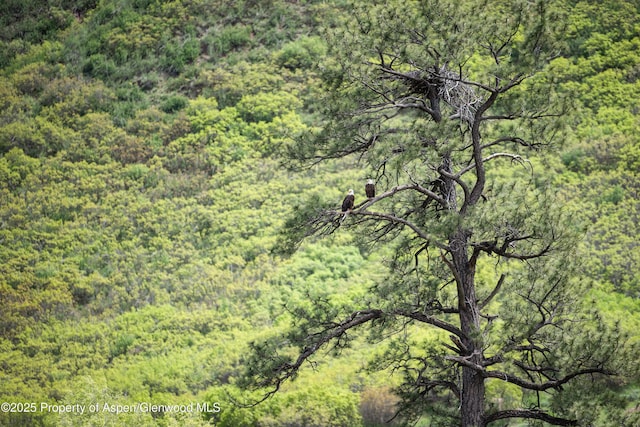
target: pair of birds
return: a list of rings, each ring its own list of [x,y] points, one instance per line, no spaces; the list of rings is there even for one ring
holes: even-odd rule
[[[350,189],[347,195],[344,199],[342,205],[342,212],[346,212],[352,210],[354,206],[355,202],[355,197],[354,190]],[[373,179],[368,179],[368,180],[365,186],[365,193],[368,199],[371,199],[375,197],[375,185]]]

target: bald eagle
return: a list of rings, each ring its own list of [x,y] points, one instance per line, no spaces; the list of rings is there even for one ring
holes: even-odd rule
[[[345,212],[352,210],[354,206],[354,202],[355,198],[353,189],[349,189],[347,196],[344,199],[342,205],[342,211]]]
[[[375,197],[375,185],[373,180],[369,178],[365,186],[365,192],[368,199],[371,199]]]

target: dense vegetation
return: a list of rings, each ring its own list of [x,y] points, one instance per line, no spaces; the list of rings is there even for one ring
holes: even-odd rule
[[[394,413],[390,379],[360,371],[369,361],[369,350],[359,341],[339,359],[318,359],[319,375],[307,371],[272,399],[256,407],[241,406],[262,396],[242,394],[236,384],[248,344],[292,323],[291,304],[307,306],[322,297],[344,305],[384,277],[379,260],[385,256],[385,248],[372,252],[351,235],[337,232],[328,240],[307,243],[289,259],[278,257],[279,231],[296,207],[315,199],[338,205],[347,189],[365,181],[366,173],[357,157],[295,172],[286,169],[284,154],[298,135],[318,125],[319,78],[327,48],[321,28],[340,24],[343,2],[102,0],[101,1],[9,1],[0,4],[0,391],[0,402],[67,404],[157,404],[220,403],[220,411],[169,413],[58,413],[50,411],[0,412],[0,426],[96,425],[204,425],[213,418],[220,426],[279,425],[371,425]],[[618,322],[632,344],[640,339],[640,253],[636,239],[640,231],[640,135],[640,22],[636,1],[570,1],[565,45],[550,65],[559,92],[574,107],[566,117],[572,131],[550,156],[531,158],[545,170],[585,230],[581,245],[581,279],[590,285],[584,300],[593,301],[608,323]],[[615,394],[601,397],[631,402],[626,413],[637,413],[638,385],[631,372]],[[489,391],[493,404],[518,396],[508,389]],[[619,415],[593,414],[596,425],[608,425]]]

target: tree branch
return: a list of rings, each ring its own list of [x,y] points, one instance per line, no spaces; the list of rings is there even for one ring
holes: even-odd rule
[[[573,420],[555,417],[545,412],[534,409],[519,409],[515,410],[508,410],[496,412],[485,416],[484,419],[484,426],[498,420],[510,418],[535,419],[541,420],[553,425],[566,426],[574,426],[578,424],[576,420]]]
[[[468,186],[461,178],[459,174],[452,174],[445,170],[440,166],[438,169],[438,173],[442,176],[450,179],[457,183],[461,188],[463,190],[464,198],[462,205],[461,212],[463,215],[466,208],[470,195],[470,190]]]
[[[411,222],[403,218],[400,218],[391,214],[380,213],[360,210],[355,210],[350,212],[350,214],[358,216],[363,216],[375,218],[384,220],[395,223],[404,225],[408,227],[422,239],[431,242],[435,246],[446,251],[449,251],[449,247],[437,241],[431,236],[426,233]]]
[[[304,347],[294,363],[285,363],[272,370],[273,377],[267,382],[263,382],[262,386],[270,385],[274,388],[269,391],[259,403],[265,400],[276,393],[285,381],[295,376],[297,372],[305,361],[314,354],[324,345],[334,339],[342,336],[350,329],[385,316],[382,310],[373,309],[354,312],[347,320],[336,324],[333,328],[324,331],[320,334],[316,334],[315,337],[320,337],[312,344]]]
[[[518,367],[524,371],[533,372],[535,372],[543,374],[546,372],[557,372],[558,370],[559,369],[549,367],[539,366],[534,366],[526,365],[520,361],[514,360],[513,363]]]
[[[520,156],[515,154],[507,153],[494,153],[482,159],[482,162],[485,163],[499,157],[505,157],[510,158],[514,161],[520,162],[520,163],[524,162],[528,162],[528,160],[524,159]],[[468,166],[460,170],[456,175],[459,177],[468,172],[472,170],[476,167],[474,162],[474,164]]]
[[[418,191],[426,196],[430,199],[433,200],[442,206],[442,207],[447,208],[447,202],[443,198],[439,196],[434,192],[415,183],[411,184],[407,184],[397,186],[385,192],[380,194],[374,198],[357,205],[356,205],[353,210],[362,209],[376,203],[380,200],[385,198],[390,197],[399,192],[410,190]]]
[[[494,89],[489,97],[476,111],[471,126],[471,133],[473,152],[472,156],[473,156],[474,163],[473,167],[476,171],[476,182],[466,203],[470,205],[475,205],[480,198],[483,192],[486,179],[484,165],[484,161],[482,157],[482,152],[480,126],[482,115],[494,104],[500,92]]]
[[[486,116],[482,117],[482,121],[501,120],[514,120],[518,119],[531,120],[535,120],[544,118],[557,117],[561,117],[563,113],[545,113],[539,112],[539,113],[527,115],[521,114],[516,114],[516,113],[504,115],[498,115]]]
[[[499,248],[496,241],[490,242],[486,241],[484,242],[474,243],[471,245],[489,254],[493,253],[509,259],[527,260],[542,257],[551,250],[553,242],[550,242],[536,253],[528,254],[520,254],[508,252],[507,251],[509,243],[519,240],[525,240],[534,236],[530,236],[515,238],[509,241],[509,239],[505,240],[506,244],[504,244]]]
[[[494,370],[488,370],[483,366],[475,363],[471,361],[469,356],[446,356],[445,359],[453,361],[461,365],[476,371],[485,378],[490,378],[499,379],[518,386],[522,388],[534,391],[545,391],[551,389],[557,389],[574,378],[584,375],[593,374],[614,375],[615,373],[600,367],[588,368],[577,370],[558,379],[537,383],[525,380],[519,377],[505,372]]]
[[[525,147],[535,147],[541,144],[535,144],[528,142],[523,139],[519,137],[511,136],[507,136],[499,138],[492,141],[482,145],[483,150],[484,149],[497,145],[504,143],[511,142],[519,145]]]
[[[450,381],[440,380],[423,380],[418,382],[417,386],[420,387],[420,386],[424,387],[426,391],[430,391],[435,388],[438,387],[449,389],[457,399],[460,399],[460,395],[461,395],[459,387],[454,383]]]
[[[541,383],[536,383],[524,380],[514,375],[499,371],[491,370],[484,370],[484,376],[487,378],[492,378],[499,379],[529,390],[538,391],[543,391],[551,389],[557,389],[571,380],[576,377],[589,374],[594,374],[613,375],[614,373],[598,366],[594,368],[587,368],[575,371],[559,379],[546,381]]]
[[[488,297],[486,298],[480,303],[479,304],[479,308],[482,309],[495,297],[500,290],[501,287],[505,279],[506,276],[503,272],[500,277],[496,285]]]
[[[420,312],[406,312],[402,310],[393,310],[390,314],[408,318],[432,325],[449,332],[461,338],[466,337],[462,330],[455,326],[449,323],[439,319],[433,316],[430,316]]]

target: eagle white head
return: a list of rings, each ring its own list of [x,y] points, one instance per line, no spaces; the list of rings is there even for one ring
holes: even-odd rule
[[[374,184],[374,183],[373,179],[368,179],[367,182],[367,184]]]
[[[354,191],[353,189],[349,189],[348,191],[348,195],[354,195]]]

